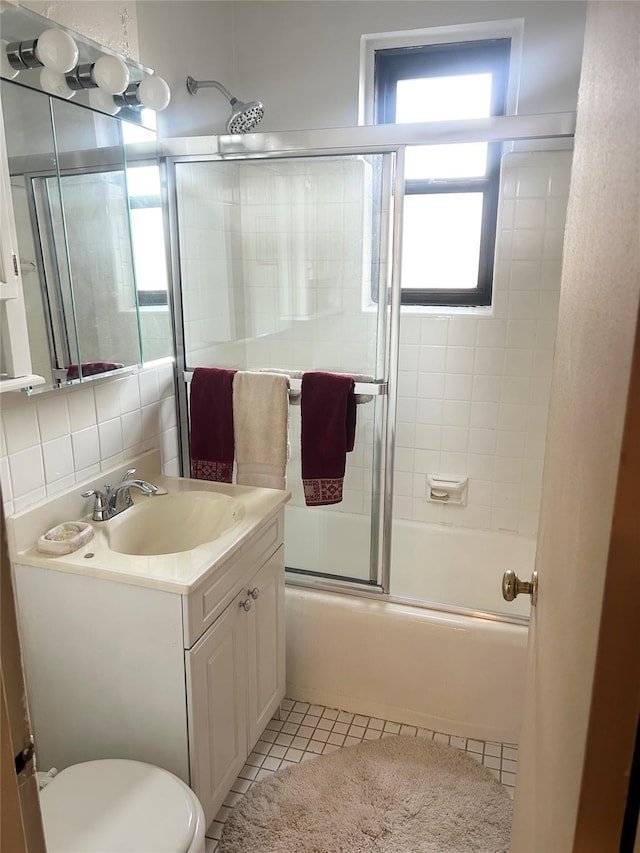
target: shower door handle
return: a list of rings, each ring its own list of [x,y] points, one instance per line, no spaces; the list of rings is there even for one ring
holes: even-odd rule
[[[531,597],[531,602],[535,607],[537,600],[537,590],[538,582],[537,571],[533,571],[531,581],[521,581],[513,570],[508,570],[503,574],[502,587],[503,598],[507,601],[512,601],[520,594],[529,594]]]

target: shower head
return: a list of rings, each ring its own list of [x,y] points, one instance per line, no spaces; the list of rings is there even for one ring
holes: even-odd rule
[[[257,101],[246,102],[241,102],[234,98],[230,102],[233,109],[232,114],[228,120],[226,126],[227,131],[232,134],[242,134],[253,130],[262,119],[264,115],[264,108],[261,102]]]
[[[262,119],[264,115],[264,107],[260,101],[243,102],[232,96],[224,86],[217,81],[198,81],[188,75],[186,85],[190,94],[195,95],[200,88],[216,88],[228,99],[232,107],[232,113],[226,124],[227,132],[233,134],[242,134],[251,131]]]

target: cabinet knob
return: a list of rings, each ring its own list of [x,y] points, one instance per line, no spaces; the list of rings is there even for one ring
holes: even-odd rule
[[[251,609],[252,605],[252,602],[250,598],[248,598],[245,600],[240,602],[239,605],[240,608],[247,612]]]
[[[250,595],[253,600],[257,600],[259,598],[260,594],[260,589],[256,587],[252,589],[248,590],[248,594]]]

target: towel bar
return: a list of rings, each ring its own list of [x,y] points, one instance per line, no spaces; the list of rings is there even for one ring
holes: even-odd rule
[[[388,389],[387,382],[383,381],[377,382],[355,382],[355,394],[377,396],[382,395],[386,395]],[[302,379],[289,378],[290,393],[299,394],[301,390]],[[187,383],[191,382],[193,371],[187,369],[183,375],[184,381]]]

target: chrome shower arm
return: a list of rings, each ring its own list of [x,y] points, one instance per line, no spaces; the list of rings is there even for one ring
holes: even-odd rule
[[[218,81],[212,80],[199,81],[188,75],[187,80],[187,88],[191,95],[195,95],[199,88],[216,88],[232,103],[236,100],[224,86],[220,83]]]
[[[214,88],[221,92],[228,100],[232,108],[232,113],[226,123],[226,131],[231,134],[246,133],[254,128],[264,117],[264,105],[258,101],[243,102],[234,97],[220,82],[213,80],[199,81],[188,75],[186,83],[189,93],[194,96],[200,88]]]

